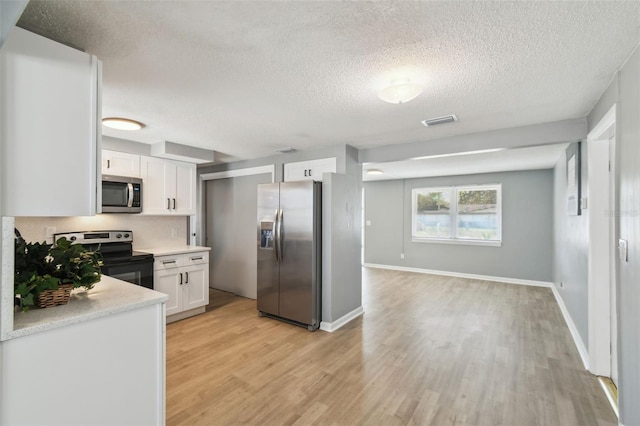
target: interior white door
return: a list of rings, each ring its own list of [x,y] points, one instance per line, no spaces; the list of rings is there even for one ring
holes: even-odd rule
[[[617,347],[618,343],[617,334],[617,286],[616,288],[617,279],[616,268],[615,268],[617,256],[616,243],[618,239],[617,227],[615,217],[611,214],[609,218],[610,224],[610,298],[610,307],[611,365],[611,379],[617,388],[618,386],[618,352]],[[608,146],[609,150],[609,206],[616,206],[615,181],[615,136],[611,136]]]
[[[614,236],[610,234],[613,217],[610,213],[611,208],[610,198],[609,145],[608,139],[589,141],[587,158],[589,174],[588,199],[589,250],[588,255],[588,271],[589,287],[588,304],[593,315],[589,315],[589,369],[593,374],[607,377],[611,377],[611,300],[611,288],[616,285],[611,283],[612,256],[611,251],[613,246]]]

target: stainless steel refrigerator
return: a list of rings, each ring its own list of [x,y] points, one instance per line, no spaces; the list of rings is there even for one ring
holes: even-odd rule
[[[321,183],[312,181],[297,181],[284,183],[262,184],[258,185],[257,208],[258,212],[257,277],[257,308],[260,316],[268,316],[305,326],[311,331],[319,328],[321,317],[321,210]]]

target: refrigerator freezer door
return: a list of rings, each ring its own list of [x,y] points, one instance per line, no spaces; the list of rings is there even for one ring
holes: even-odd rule
[[[281,233],[280,248],[281,246],[279,316],[305,324],[314,324],[313,308],[314,298],[313,290],[315,286],[313,282],[314,251],[313,247],[314,241],[314,182],[310,181],[285,182],[280,185]]]
[[[279,184],[258,184],[257,210],[258,214],[257,245],[257,307],[259,311],[273,315],[279,315],[279,265],[277,261],[275,248],[277,243],[276,238],[276,213],[279,208]]]

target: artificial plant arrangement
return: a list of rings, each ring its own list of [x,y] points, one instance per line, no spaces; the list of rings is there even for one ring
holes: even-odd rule
[[[102,263],[100,252],[90,251],[79,245],[74,245],[64,237],[57,240],[54,244],[38,243],[27,243],[16,231],[15,246],[15,263],[14,284],[15,304],[25,311],[36,305],[42,306],[42,295],[54,292],[64,287],[68,289],[66,301],[58,302],[44,306],[66,303],[71,289],[82,287],[89,290],[100,280]]]

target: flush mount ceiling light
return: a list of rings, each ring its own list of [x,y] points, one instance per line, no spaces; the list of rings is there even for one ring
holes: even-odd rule
[[[379,169],[368,169],[367,171],[366,169],[366,174],[373,175],[378,175],[383,174],[383,171]]]
[[[401,104],[412,100],[421,94],[423,90],[423,86],[419,84],[411,82],[410,80],[395,80],[390,85],[385,87],[378,92],[378,97],[385,102],[396,104]]]
[[[125,118],[113,117],[103,118],[102,122],[104,126],[115,129],[122,130],[127,130],[131,131],[135,130],[139,130],[143,128],[144,124],[140,122],[133,120]]]

